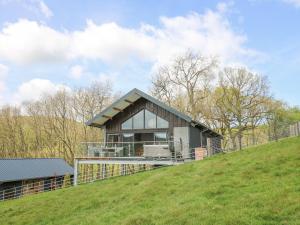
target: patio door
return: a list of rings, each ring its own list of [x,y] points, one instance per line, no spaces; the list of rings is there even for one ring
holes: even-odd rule
[[[135,156],[143,156],[143,145],[146,144],[153,144],[154,138],[154,134],[152,133],[135,133],[134,136],[134,150]]]
[[[107,134],[107,139],[106,141],[108,146],[113,146],[119,143],[119,134]]]
[[[123,133],[122,138],[122,142],[124,150],[124,156],[126,157],[130,157],[134,156],[134,134],[132,133]]]

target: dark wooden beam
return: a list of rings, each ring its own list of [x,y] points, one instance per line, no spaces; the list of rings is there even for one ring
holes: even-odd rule
[[[131,104],[135,103],[127,99],[124,100],[124,101],[130,104]]]
[[[123,110],[116,107],[113,107],[113,109],[117,111],[122,112]]]
[[[108,119],[112,119],[112,117],[104,115],[101,116]]]

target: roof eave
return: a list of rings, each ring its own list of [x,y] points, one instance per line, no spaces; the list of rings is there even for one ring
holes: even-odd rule
[[[207,132],[214,136],[219,137],[223,139],[223,136],[210,128],[204,124],[198,121],[192,120],[192,124],[193,122],[196,126],[205,127],[206,130],[203,132]]]

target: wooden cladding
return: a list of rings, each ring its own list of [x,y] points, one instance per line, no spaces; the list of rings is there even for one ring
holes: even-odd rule
[[[188,122],[171,113],[163,108],[143,98],[140,99],[133,103],[122,111],[121,111],[110,120],[106,122],[106,132],[109,133],[114,133],[124,131],[122,130],[121,129],[121,124],[128,119],[137,113],[144,109],[146,109],[160,117],[169,122],[169,134],[173,135],[173,127],[184,127],[189,126]],[[149,129],[142,129],[143,131],[147,131]]]

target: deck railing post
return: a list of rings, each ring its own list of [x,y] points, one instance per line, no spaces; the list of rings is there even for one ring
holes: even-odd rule
[[[175,148],[174,154],[175,152],[174,156],[175,158],[174,160],[176,163],[177,159],[177,153]]]
[[[129,150],[128,157],[132,156],[131,155],[130,151],[131,153],[131,144],[129,144]]]
[[[75,158],[74,161],[74,186],[78,185],[77,184],[78,174],[78,159]]]

